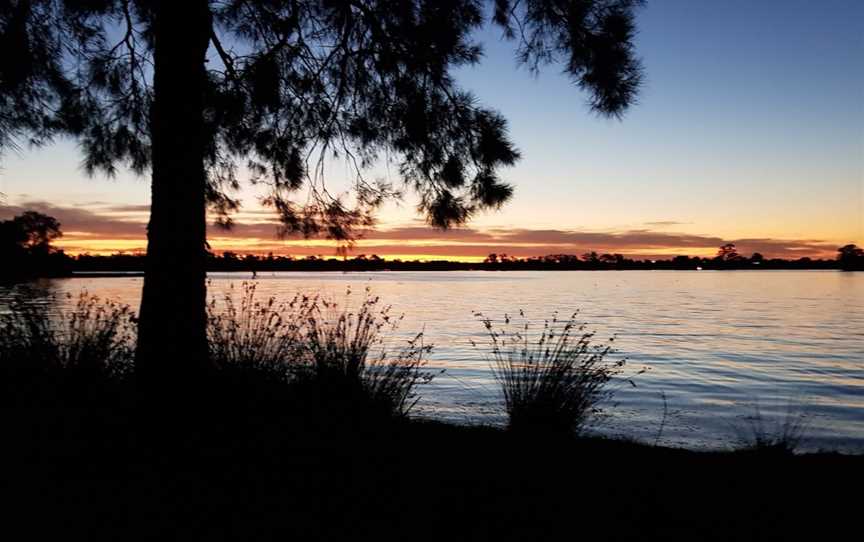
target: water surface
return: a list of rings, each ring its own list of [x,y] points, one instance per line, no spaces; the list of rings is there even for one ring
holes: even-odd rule
[[[831,271],[646,271],[500,272],[451,272],[278,273],[257,275],[257,295],[288,298],[297,293],[321,293],[338,301],[357,300],[366,288],[405,316],[394,342],[421,331],[435,347],[428,367],[446,371],[423,390],[417,413],[459,422],[501,423],[499,397],[482,344],[486,337],[476,312],[498,319],[521,310],[538,325],[556,311],[566,316],[576,310],[602,340],[615,334],[620,356],[626,357],[635,388],[623,379],[615,383],[617,392],[596,430],[672,445],[718,448],[732,445],[758,406],[767,425],[780,425],[789,413],[806,415],[808,447],[864,452],[864,274]],[[138,307],[142,279],[137,277],[94,278],[79,277],[38,281],[38,286],[54,293],[59,300],[82,289]],[[218,296],[252,277],[243,273],[211,273],[210,294]],[[10,287],[0,287],[0,302],[10,294]]]

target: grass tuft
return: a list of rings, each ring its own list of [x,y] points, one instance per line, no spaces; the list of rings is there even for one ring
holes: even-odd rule
[[[319,296],[298,295],[284,303],[272,297],[264,301],[256,300],[254,283],[244,283],[237,302],[232,288],[218,303],[214,298],[208,306],[208,336],[212,362],[231,385],[242,383],[278,394],[289,393],[307,408],[342,416],[375,415],[389,417],[405,417],[416,403],[418,385],[429,382],[433,376],[422,369],[431,346],[424,344],[422,334],[416,335],[401,348],[392,353],[383,335],[396,331],[402,318],[392,316],[390,306],[382,306],[378,297],[370,297],[368,289],[356,310],[349,307],[351,293],[349,288],[345,307]]]
[[[220,299],[213,298],[207,306],[208,326],[208,339],[211,361],[218,370],[237,376],[244,374],[266,375],[276,380],[286,381],[290,378],[291,366],[301,361],[305,354],[304,349],[305,328],[308,316],[314,312],[317,299],[299,295],[286,302],[280,302],[273,296],[263,302],[255,298],[256,285],[252,283],[242,283],[239,302],[235,301],[234,286]]]
[[[255,284],[243,283],[238,300],[233,290],[208,304],[208,339],[211,359],[217,375],[201,375],[201,384],[189,392],[190,397],[215,392],[220,402],[233,401],[260,403],[288,400],[323,415],[329,413],[351,417],[406,417],[418,399],[417,386],[430,381],[433,375],[423,370],[426,356],[431,349],[420,333],[392,352],[383,334],[396,331],[401,318],[391,316],[389,307],[381,307],[379,299],[370,297],[368,291],[357,309],[341,308],[337,303],[314,296],[298,295],[284,303],[273,297],[261,302],[256,297]],[[64,312],[54,309],[55,303],[35,303],[32,296],[11,301],[9,312],[0,316],[0,401],[9,404],[40,404],[47,401],[67,403],[99,397],[98,393],[133,375],[136,328],[134,313],[127,306],[82,293],[71,310]]]
[[[568,320],[560,321],[556,315],[545,321],[539,334],[533,333],[529,322],[518,326],[505,314],[503,327],[496,327],[492,320],[478,313],[490,337],[491,368],[501,388],[508,417],[508,429],[518,433],[555,435],[561,436],[581,433],[591,416],[600,411],[599,404],[613,393],[608,385],[611,379],[622,371],[626,360],[606,361],[607,356],[613,352],[611,341],[598,345],[593,343],[595,333],[586,331],[586,325],[577,323],[575,312]]]
[[[736,428],[738,436],[738,444],[736,451],[748,453],[763,453],[783,455],[793,455],[801,446],[804,440],[807,429],[807,418],[803,413],[795,411],[790,407],[781,421],[769,423],[762,414],[759,402],[754,402],[754,414],[745,418],[745,426]]]
[[[110,382],[124,379],[131,374],[136,327],[133,313],[128,306],[90,295],[85,291],[79,295],[70,311],[52,314],[53,303],[34,303],[21,299],[11,300],[10,312],[0,315],[0,372],[2,401],[15,404],[27,403],[36,404],[58,400],[84,401],[95,398],[99,388],[104,390]]]
[[[370,297],[368,289],[365,296],[357,309],[341,308],[331,301],[321,300],[307,316],[305,339],[308,356],[297,375],[300,386],[321,391],[331,406],[359,409],[363,413],[373,413],[390,417],[406,417],[418,400],[417,387],[430,381],[434,375],[423,370],[426,356],[433,348],[423,342],[423,334],[419,333],[405,343],[403,347],[391,352],[383,336],[396,331],[402,317],[392,317],[390,306],[381,306],[379,297]]]

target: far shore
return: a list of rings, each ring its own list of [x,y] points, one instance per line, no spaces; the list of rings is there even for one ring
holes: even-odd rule
[[[476,271],[497,272],[520,271],[663,271],[757,271],[761,272],[774,271],[841,271],[848,272],[857,270],[846,270],[835,267],[763,267],[741,268],[670,268],[666,267],[654,268],[578,268],[569,267],[525,268],[512,267],[492,268],[481,265],[438,266],[434,265],[427,267],[420,266],[367,268],[350,266],[344,267],[311,268],[307,267],[271,269],[263,271],[245,268],[227,269],[208,269],[206,273],[243,273],[254,275],[250,278],[271,276],[275,273],[295,272],[312,273],[383,272],[441,272]],[[80,270],[62,274],[36,275],[14,278],[21,280],[48,278],[140,278],[145,276],[144,270]]]

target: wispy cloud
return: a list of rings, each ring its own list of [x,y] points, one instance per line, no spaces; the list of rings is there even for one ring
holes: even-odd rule
[[[656,227],[665,227],[681,225],[685,225],[692,224],[689,222],[684,222],[668,220],[663,221],[658,221],[644,222],[643,224],[647,226]]]
[[[145,204],[143,205],[135,205],[127,204],[123,205],[111,204],[105,204],[99,211],[115,213],[149,213],[150,209],[150,205]]]
[[[42,201],[25,201],[17,205],[0,205],[0,218],[8,218],[28,210],[34,210],[52,216],[60,222],[62,231],[67,235],[74,237],[85,235],[89,237],[112,239],[139,239],[145,236],[145,222],[111,216],[88,209],[70,206],[60,206]]]

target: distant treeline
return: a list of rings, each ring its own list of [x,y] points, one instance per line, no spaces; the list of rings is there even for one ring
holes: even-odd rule
[[[844,266],[840,259],[813,259],[806,257],[794,260],[743,257],[732,260],[712,258],[681,256],[661,260],[632,259],[617,255],[599,255],[595,258],[564,254],[525,258],[487,258],[481,262],[465,262],[442,260],[425,261],[387,260],[374,255],[345,258],[309,256],[305,257],[241,255],[228,252],[221,254],[208,254],[207,270],[213,272],[234,272],[238,271],[262,273],[281,271],[427,271],[472,270],[643,270],[657,269],[682,270],[801,269],[860,269],[864,267]],[[69,256],[60,251],[15,261],[4,260],[0,276],[68,276],[77,272],[95,273],[140,272],[145,271],[145,255],[139,254],[90,255]]]
[[[793,260],[763,258],[758,253],[751,257],[722,258],[718,257],[709,258],[682,256],[661,260],[631,259],[619,254],[601,254],[591,253],[584,255],[559,254],[525,258],[517,258],[494,254],[487,257],[481,262],[465,262],[442,260],[424,261],[386,260],[375,255],[346,258],[306,256],[307,257],[240,255],[226,251],[223,255],[209,254],[207,267],[209,271],[220,272],[244,271],[261,273],[280,271],[384,271],[511,270],[605,270],[670,269],[681,270],[710,269],[837,269],[841,267],[840,260],[802,258]],[[142,271],[144,267],[144,256],[119,254],[108,256],[80,255],[74,261],[74,270],[83,272]]]
[[[620,254],[590,252],[580,255],[560,254],[523,258],[517,258],[502,254],[489,254],[482,262],[386,260],[375,255],[346,258],[306,256],[306,257],[242,255],[227,251],[219,255],[208,251],[207,271],[223,272],[238,271],[255,272],[296,271],[371,271],[392,270],[415,271],[476,270],[598,270],[665,269],[687,270],[702,269],[831,269],[864,270],[864,250],[852,244],[839,248],[837,259],[767,259],[757,252],[749,256],[740,255],[733,243],[720,246],[715,257],[676,256],[669,259],[632,259]],[[52,217],[31,211],[7,220],[0,221],[0,278],[8,280],[35,277],[68,276],[76,272],[104,273],[125,272],[144,272],[146,257],[142,254],[87,255],[70,256],[52,246],[51,242],[62,236],[59,223]]]

